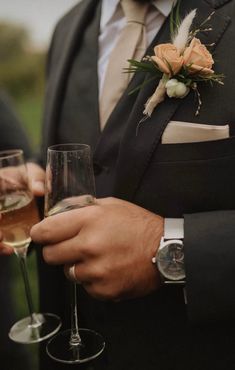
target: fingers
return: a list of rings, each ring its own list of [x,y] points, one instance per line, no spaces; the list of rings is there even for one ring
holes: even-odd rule
[[[82,261],[83,257],[82,245],[81,247],[80,247],[78,239],[76,237],[71,239],[61,242],[55,244],[47,245],[43,247],[43,257],[45,261],[49,264],[53,265],[72,264],[76,261]]]
[[[76,263],[72,265],[65,265],[64,270],[65,276],[71,281],[77,283],[82,284],[88,294],[89,294],[95,298],[101,300],[108,300],[117,301],[121,298],[112,283],[105,279],[103,272],[98,268],[96,263],[93,261],[90,263]]]
[[[82,226],[84,218],[83,216],[86,212],[86,208],[81,208],[83,209],[78,209],[69,211],[48,217],[39,223],[33,226],[30,233],[32,239],[36,242],[45,245],[58,243],[72,238],[78,234]]]
[[[115,204],[119,205],[120,203],[120,199],[112,197],[108,197],[104,198],[96,198],[96,204],[101,205],[115,205]],[[122,203],[126,202],[122,200],[121,200]]]
[[[1,243],[0,244],[0,255],[7,256],[9,256],[13,254],[14,252],[13,248],[9,247],[6,246]]]
[[[88,282],[91,278],[91,276],[86,271],[86,266],[84,269],[84,263],[79,262],[81,263],[75,262],[77,263],[66,265],[64,267],[64,271],[66,278],[72,282],[83,284]]]
[[[83,233],[76,232],[74,236],[71,236],[74,234],[71,233],[70,237],[64,235],[62,236],[66,238],[64,240],[44,245],[43,250],[43,256],[45,261],[49,264],[56,265],[77,263],[78,262],[91,261],[95,259],[99,253],[99,249],[96,245],[96,238],[84,236]]]
[[[43,196],[45,192],[45,187],[44,182],[45,184],[45,171],[38,165],[34,163],[27,163],[27,169],[28,173],[29,183],[32,193],[36,196]]]
[[[3,235],[1,231],[0,232],[0,255],[10,255],[14,253],[14,252],[13,248],[6,246],[2,243],[1,242],[1,241],[3,237]],[[1,216],[0,214],[0,218],[1,220]]]
[[[97,268],[97,264],[93,261],[88,261],[90,262],[77,262],[73,264],[66,264],[64,267],[64,271],[65,275],[70,281],[83,284],[90,284],[95,281],[96,283],[102,281],[102,277],[103,275],[101,271]]]
[[[26,185],[27,185],[27,181],[25,177],[25,171],[24,173],[25,168],[22,169],[22,166],[17,166],[19,167],[13,166],[9,166],[0,169],[1,189],[2,194],[3,192],[5,193],[9,191],[13,191],[16,189],[14,188],[21,189],[25,189]]]

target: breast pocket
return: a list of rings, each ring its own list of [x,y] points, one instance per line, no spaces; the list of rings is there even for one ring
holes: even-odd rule
[[[235,136],[227,139],[207,142],[180,144],[160,144],[153,157],[147,170],[141,185],[137,198],[137,202],[146,206],[151,210],[168,217],[180,217],[185,213],[190,213],[217,210],[218,209],[235,209]]]

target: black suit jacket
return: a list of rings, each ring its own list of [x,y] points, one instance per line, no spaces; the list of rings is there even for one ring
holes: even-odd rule
[[[235,157],[235,114],[234,99],[235,95],[234,72],[235,53],[233,49],[235,34],[235,2],[231,0],[183,0],[181,7],[182,16],[190,9],[197,8],[198,25],[216,10],[210,22],[213,31],[197,35],[204,44],[216,43],[213,48],[216,71],[224,73],[226,77],[224,87],[201,85],[200,90],[203,103],[199,117],[195,115],[197,104],[192,92],[184,100],[167,98],[154,111],[151,118],[143,125],[136,136],[136,126],[141,118],[144,104],[156,87],[156,82],[151,83],[134,96],[127,94],[147,77],[143,74],[135,75],[111,115],[103,132],[99,133],[98,110],[98,88],[96,67],[98,47],[99,1],[85,0],[77,6],[60,21],[54,34],[48,60],[48,79],[45,116],[43,154],[48,145],[64,141],[84,141],[94,146],[94,161],[96,173],[97,196],[112,195],[135,203],[165,217],[185,217],[185,249],[188,303],[185,307],[182,288],[164,288],[143,298],[120,303],[104,303],[96,301],[81,292],[81,314],[85,324],[102,332],[106,339],[107,344],[104,368],[109,370],[132,369],[218,369],[225,368],[231,370],[235,368],[235,290],[233,286],[235,265],[235,177],[234,173]],[[229,139],[219,141],[189,144],[161,144],[161,135],[170,120],[221,125],[229,123],[231,135]],[[169,20],[167,20],[146,53],[151,55],[153,46],[160,43],[169,41]],[[61,293],[63,277],[58,270],[54,269],[55,274],[50,281]],[[49,307],[64,315],[63,298],[59,303],[54,300]],[[48,307],[50,300],[44,290],[42,297],[43,304]],[[47,274],[52,274],[51,268],[47,268]]]

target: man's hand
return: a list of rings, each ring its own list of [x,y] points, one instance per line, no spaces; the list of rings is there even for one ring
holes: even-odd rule
[[[45,184],[44,186],[45,178],[45,171],[38,165],[34,163],[29,162],[26,164],[27,168],[29,184],[31,190],[35,197],[36,196],[43,196],[45,193]]]
[[[69,266],[75,264],[75,271],[76,279],[82,283],[89,294],[100,299],[118,300],[146,295],[159,287],[159,275],[151,260],[159,245],[163,230],[163,221],[161,217],[131,203],[113,198],[97,199],[97,204],[51,216],[34,226],[31,231],[31,236],[33,240],[44,245],[43,254],[45,261],[50,264],[65,264],[65,270],[68,270]]]

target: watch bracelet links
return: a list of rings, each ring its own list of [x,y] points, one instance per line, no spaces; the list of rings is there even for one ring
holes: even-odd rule
[[[165,242],[170,241],[174,242],[174,241],[178,242],[179,240],[183,240],[184,236],[184,219],[182,218],[165,218],[164,221],[164,234],[161,239],[159,249],[161,245],[161,244]],[[185,285],[186,281],[184,280],[166,280],[162,275],[160,271],[160,275],[162,278],[163,283],[167,285]],[[152,258],[152,262],[156,265],[157,265],[157,252],[156,255]]]
[[[182,218],[165,218],[164,223],[164,234],[161,240],[161,244],[165,240],[177,239],[182,240],[184,239],[184,219]],[[185,287],[186,279],[179,281],[168,280],[164,280],[164,284],[172,286],[182,286],[183,284],[183,288],[184,300],[185,304],[187,304],[187,295]],[[156,265],[156,257],[154,257],[155,263]]]

